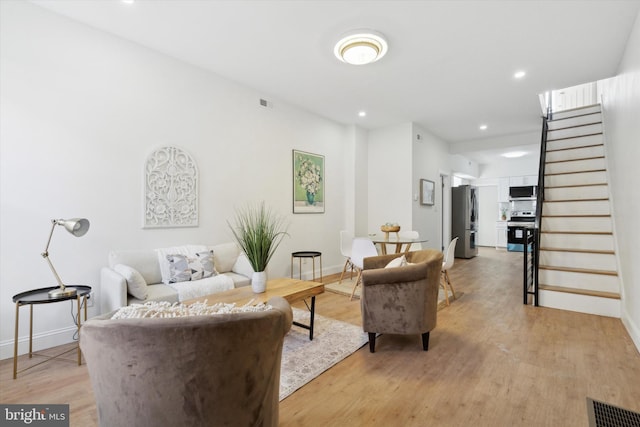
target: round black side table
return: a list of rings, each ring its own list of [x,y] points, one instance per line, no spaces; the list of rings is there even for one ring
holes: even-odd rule
[[[19,310],[22,305],[30,305],[29,353],[29,359],[33,356],[32,344],[33,328],[33,305],[38,304],[47,304],[76,299],[77,303],[78,323],[77,321],[78,337],[80,332],[81,322],[81,306],[84,305],[84,320],[87,321],[87,298],[91,291],[91,286],[78,285],[80,286],[70,286],[77,290],[76,294],[62,297],[50,298],[48,292],[55,289],[59,288],[58,286],[36,289],[22,292],[13,296],[13,301],[16,305],[16,316],[15,325],[14,348],[13,379],[17,378],[18,339],[19,325]],[[81,365],[81,352],[78,340],[77,353],[78,351],[78,365]],[[46,361],[61,355],[49,357]]]
[[[321,252],[315,251],[300,251],[291,253],[291,278],[293,278],[293,268],[294,258],[298,258],[299,264],[299,277],[301,280],[301,266],[303,258],[312,258],[313,266],[313,281],[317,280],[316,279],[315,272],[315,258],[319,256],[320,266],[320,283],[323,279],[322,272],[322,263]]]

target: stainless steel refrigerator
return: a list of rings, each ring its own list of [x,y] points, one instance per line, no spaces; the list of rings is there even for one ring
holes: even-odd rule
[[[477,188],[469,185],[462,185],[464,186],[452,187],[452,238],[459,237],[455,250],[455,257],[460,258],[472,258],[478,254],[478,250],[476,244],[477,240],[478,220],[478,193]]]

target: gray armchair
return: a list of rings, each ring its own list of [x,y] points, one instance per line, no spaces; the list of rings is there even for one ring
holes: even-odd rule
[[[391,268],[384,268],[390,261],[402,255],[398,254],[385,255],[365,258],[363,264],[361,305],[363,328],[369,335],[370,352],[374,353],[376,334],[418,334],[422,336],[423,350],[428,351],[429,333],[436,325],[439,283],[443,258],[443,254],[439,251],[427,249],[405,254],[409,265]]]
[[[282,297],[274,297],[268,302],[275,308],[268,311],[170,318],[152,318],[111,320],[105,316],[87,321],[81,328],[80,345],[85,357],[96,401],[100,426],[278,426],[280,369],[283,341],[292,324],[291,306]]]

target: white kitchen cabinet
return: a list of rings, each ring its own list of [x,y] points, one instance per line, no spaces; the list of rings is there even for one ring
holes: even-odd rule
[[[507,248],[507,221],[496,221],[496,249],[503,248]]]
[[[537,185],[538,181],[537,175],[531,175],[527,176],[513,176],[509,178],[509,186],[513,187],[520,186],[530,186]]]

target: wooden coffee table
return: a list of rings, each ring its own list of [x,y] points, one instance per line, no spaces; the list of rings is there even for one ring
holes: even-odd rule
[[[206,300],[208,305],[212,305],[218,303],[234,303],[239,306],[245,305],[253,300],[252,304],[263,302],[266,303],[272,296],[280,296],[286,299],[290,304],[307,298],[311,298],[310,313],[310,324],[306,325],[294,321],[292,324],[309,330],[309,339],[313,340],[313,333],[315,310],[315,296],[324,292],[324,285],[321,283],[288,278],[278,278],[278,279],[267,280],[266,291],[262,293],[253,293],[251,286],[246,286],[212,294],[199,298],[186,301],[184,303],[189,304]]]

